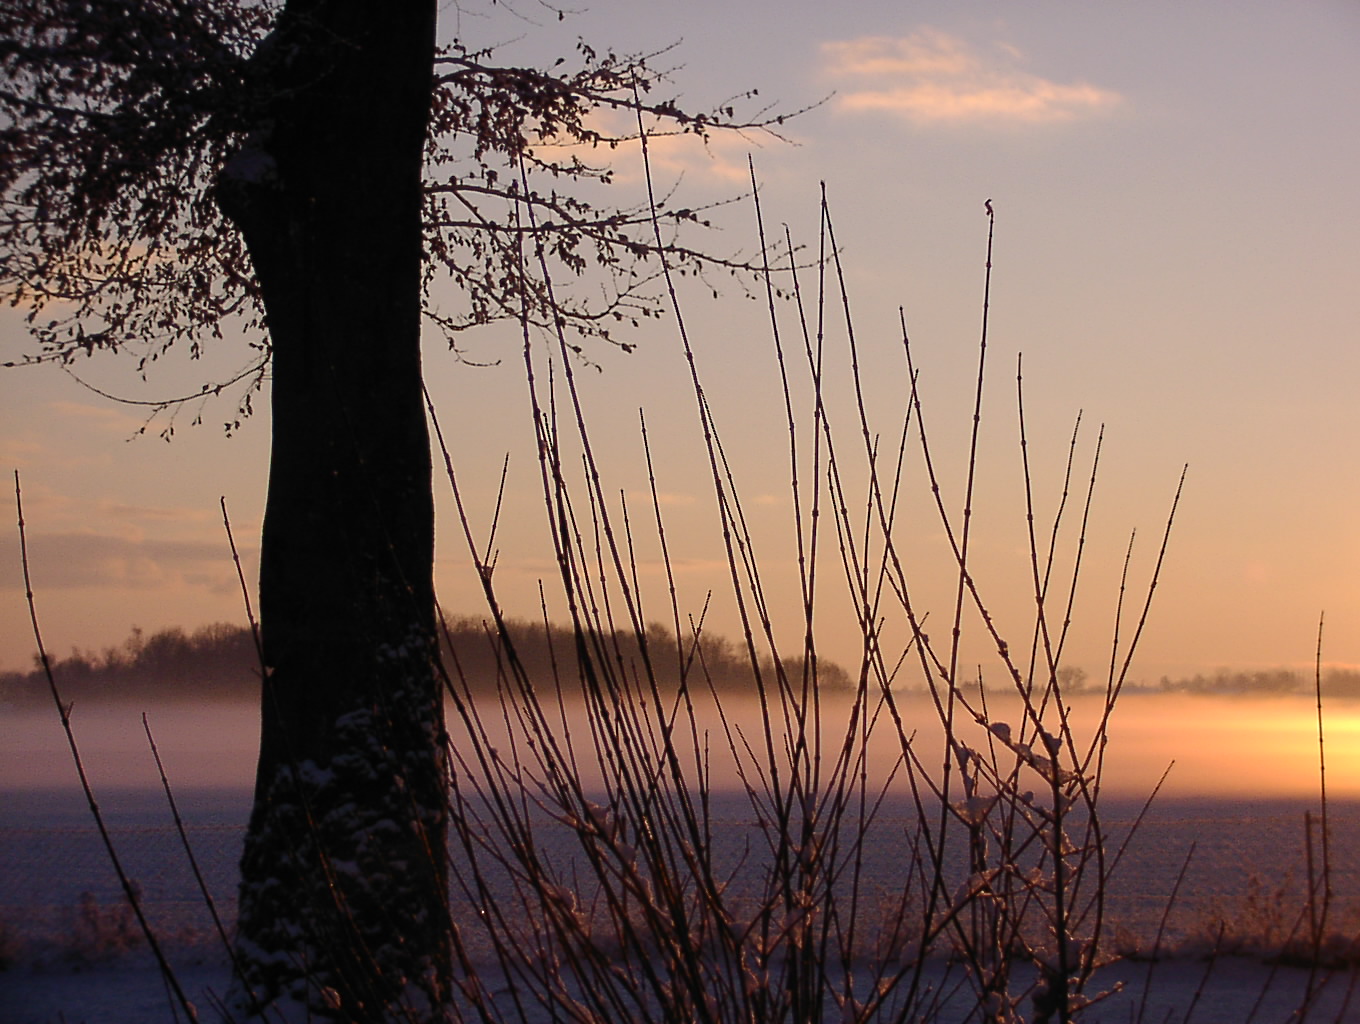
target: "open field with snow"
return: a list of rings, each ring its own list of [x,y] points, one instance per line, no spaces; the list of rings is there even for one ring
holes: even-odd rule
[[[1302,907],[1302,808],[1293,801],[1220,801],[1159,801],[1130,841],[1108,902],[1110,947],[1136,954],[1096,975],[1100,991],[1124,984],[1089,1019],[1105,1022],[1185,1020],[1211,1024],[1285,1021],[1302,998],[1309,971],[1270,963]],[[0,976],[0,1016],[12,1024],[141,1024],[174,1019],[157,972],[121,901],[118,886],[80,796],[69,789],[0,792],[5,827],[0,832],[0,916],[11,964]],[[159,793],[143,790],[111,790],[100,797],[115,843],[205,1020],[229,979],[226,964]],[[187,790],[177,795],[191,842],[220,909],[229,921],[234,907],[234,872],[250,793],[243,788]],[[1344,802],[1333,805],[1333,851],[1339,900],[1334,921],[1353,936],[1358,930],[1356,864],[1360,862],[1360,805]],[[882,841],[868,845],[866,875],[887,893],[896,883],[898,842],[910,819],[890,802],[873,828]],[[1360,1002],[1344,1011],[1357,977],[1354,963],[1330,976],[1307,1021],[1353,1021]],[[751,829],[751,813],[740,794],[725,795],[716,812],[715,841],[736,846]],[[1111,850],[1123,846],[1138,806],[1127,800],[1113,802],[1106,810]],[[1196,851],[1164,929],[1156,962],[1145,958],[1155,947],[1173,885],[1193,843]],[[946,993],[958,973],[934,964],[931,978]],[[1221,924],[1223,955],[1210,957]],[[565,844],[556,856],[573,856]]]

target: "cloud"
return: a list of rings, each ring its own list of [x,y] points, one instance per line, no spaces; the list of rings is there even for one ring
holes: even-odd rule
[[[220,511],[212,507],[168,505],[134,504],[106,497],[77,497],[53,487],[39,478],[36,482],[23,481],[22,494],[26,518],[52,535],[92,537],[108,534],[118,543],[139,543],[150,534],[163,534],[177,528],[181,538],[186,532],[196,537],[218,538],[219,554],[227,551]]]
[[[704,137],[692,132],[679,132],[672,124],[654,120],[648,126],[648,157],[654,177],[661,182],[669,182],[680,178],[720,185],[724,190],[750,185],[749,155],[757,156],[765,147],[786,145],[758,129],[740,130],[713,129]],[[588,115],[586,124],[603,135],[621,140],[616,148],[602,147],[576,152],[587,165],[611,168],[616,184],[634,185],[644,180],[644,170],[635,120],[626,112],[615,110],[595,110]],[[546,152],[555,149],[550,143],[538,147]],[[569,148],[563,147],[561,156],[566,157]]]
[[[691,493],[657,491],[656,496],[657,503],[663,506],[690,506],[696,503],[696,496]],[[635,507],[641,504],[650,505],[653,499],[652,491],[643,490],[634,490],[629,492],[628,497],[629,502]]]
[[[203,523],[220,523],[220,514],[216,509],[187,507],[138,505],[120,502],[109,499],[99,499],[93,504],[98,513],[115,520],[136,522],[151,521],[159,524],[170,523],[198,524]]]
[[[46,450],[41,442],[28,438],[5,437],[0,439],[0,464],[22,469],[30,467],[39,463]]]
[[[145,415],[106,405],[94,405],[66,400],[59,400],[49,403],[49,407],[57,416],[67,420],[78,420],[101,432],[116,434],[126,438],[134,437],[147,420]]]
[[[696,177],[739,187],[749,186],[750,176],[748,157],[764,147],[751,133],[714,130],[705,140],[691,133],[652,136],[648,139],[649,157],[654,174],[659,172],[663,178]],[[637,173],[641,176],[640,157]]]
[[[920,124],[1001,123],[1033,124],[1058,123],[1105,114],[1124,101],[1118,93],[1083,82],[1059,83],[1019,69],[1023,54],[1011,44],[995,43],[992,59],[987,59],[963,39],[927,27],[904,37],[871,36],[821,45],[826,76],[845,83],[834,101],[838,110],[865,112],[886,112]]]
[[[133,437],[145,421],[145,416],[137,417],[118,409],[97,407],[69,401],[51,401],[24,411],[27,415],[13,416],[14,431],[0,441],[0,464],[25,469],[40,466],[47,468],[89,465],[92,457],[81,448],[70,446],[67,427],[74,421],[80,421],[80,430],[89,429],[100,434],[113,434],[124,440]],[[61,428],[58,432],[51,429],[54,424]]]
[[[93,533],[73,532],[41,534],[28,537],[29,555],[35,586],[40,592],[64,588],[99,587],[132,590],[160,589],[177,584],[223,594],[237,588],[236,573],[222,542],[160,541]],[[0,537],[0,559],[11,565],[19,562],[17,537]],[[19,589],[23,584],[17,573],[0,575],[0,589]]]

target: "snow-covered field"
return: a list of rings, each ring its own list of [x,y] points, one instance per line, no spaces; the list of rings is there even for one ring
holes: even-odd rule
[[[1089,1010],[1082,1019],[1097,1024],[1194,1021],[1198,1024],[1283,1024],[1287,1022],[1347,1024],[1360,1020],[1360,992],[1354,971],[1322,977],[1322,988],[1305,1017],[1293,1016],[1303,1002],[1309,972],[1300,968],[1273,968],[1249,959],[1230,957],[1210,963],[1181,958],[1153,965],[1126,963],[1108,968],[1100,988],[1123,987]],[[151,959],[141,952],[120,960],[75,970],[59,966],[44,968],[25,967],[0,974],[0,1018],[8,1024],[150,1024],[183,1020]],[[205,1022],[221,1019],[215,1010],[228,982],[228,970],[222,961],[197,962],[191,958],[176,964],[176,975]]]
[[[1272,969],[1255,956],[1221,957],[1209,967],[1202,954],[1217,920],[1228,923],[1228,934],[1247,937],[1282,927],[1299,905],[1303,809],[1287,802],[1172,802],[1159,805],[1131,844],[1109,904],[1111,919],[1124,936],[1146,948],[1155,934],[1172,885],[1191,843],[1198,847],[1162,945],[1173,954],[1154,965],[1134,960],[1107,968],[1098,987],[1127,986],[1085,1019],[1104,1022],[1189,1020],[1207,1024],[1286,1021],[1301,1000],[1309,975],[1301,969]],[[148,1023],[175,1019],[155,966],[129,929],[115,880],[81,797],[68,790],[0,791],[0,914],[14,951],[14,965],[0,973],[0,1020],[7,1024]],[[100,801],[128,871],[136,879],[148,911],[167,941],[182,981],[207,1021],[217,1019],[212,1010],[227,981],[227,971],[160,794],[141,789],[105,792]],[[233,909],[234,871],[249,794],[242,788],[184,791],[178,795],[194,849],[222,911],[229,919]],[[1332,808],[1336,891],[1342,895],[1341,919],[1354,930],[1360,841],[1360,807],[1340,803]],[[1332,977],[1307,1021],[1360,1021],[1360,993],[1348,1004],[1353,973]],[[1112,804],[1106,811],[1114,843],[1134,812],[1133,805]],[[744,822],[741,799],[731,798],[726,830],[740,830]],[[891,855],[869,870],[891,874]]]
[[[1316,801],[1306,799],[1160,801],[1129,844],[1107,898],[1108,936],[1121,948],[1151,948],[1175,880],[1192,845],[1196,850],[1162,937],[1160,962],[1125,961],[1106,968],[1096,987],[1127,986],[1084,1019],[1112,1024],[1132,1021],[1236,1024],[1284,1022],[1299,1004],[1309,979],[1306,970],[1270,968],[1250,946],[1288,931],[1304,901],[1304,810]],[[82,797],[70,787],[70,761],[49,714],[6,716],[0,723],[0,804],[0,958],[12,961],[0,974],[0,1024],[151,1024],[175,1019],[162,983],[127,916],[123,898]],[[165,936],[181,982],[208,1022],[228,979],[223,958],[135,723],[87,712],[80,720],[85,750],[118,851],[159,934]],[[253,709],[225,706],[209,714],[188,706],[157,711],[158,734],[193,847],[218,906],[229,923],[234,913],[236,865],[249,804],[252,751],[245,749],[257,726]],[[1339,901],[1332,922],[1352,936],[1360,935],[1360,802],[1332,801],[1332,882]],[[1353,972],[1333,978],[1305,1020],[1360,1023],[1360,994],[1347,1004]],[[889,892],[900,886],[900,843],[880,843],[865,864],[866,882]],[[717,838],[738,844],[751,826],[750,806],[734,795],[717,800]],[[1120,847],[1139,804],[1109,799],[1103,805],[1108,850]],[[1205,958],[1221,921],[1227,942],[1245,944],[1247,955],[1217,958],[1207,976]],[[900,837],[911,815],[889,804],[875,828]]]
[[[1111,969],[1107,985],[1123,980],[1125,988],[1091,1010],[1081,1019],[1099,1024],[1120,1024],[1139,1020],[1159,1024],[1189,1020],[1198,1024],[1243,1024],[1251,1019],[1264,1024],[1284,1024],[1289,1021],[1347,1024],[1360,1020],[1360,994],[1353,974],[1327,978],[1324,989],[1305,1018],[1293,1018],[1293,1011],[1301,1004],[1308,972],[1297,968],[1275,970],[1247,959],[1227,958],[1215,962],[1210,972],[1204,963],[1179,959],[1156,965],[1148,985],[1148,964],[1125,964]],[[148,958],[140,954],[117,963],[103,964],[80,971],[23,969],[0,974],[0,1018],[8,1024],[151,1024],[184,1019],[177,1016],[158,973]],[[177,966],[178,978],[199,1010],[201,1022],[218,1020],[213,1008],[227,983],[228,972],[223,964],[188,963]]]

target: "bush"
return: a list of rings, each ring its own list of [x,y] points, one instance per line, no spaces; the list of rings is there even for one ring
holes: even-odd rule
[[[108,961],[141,947],[145,941],[131,906],[122,900],[110,906],[102,906],[91,892],[81,893],[74,915],[69,938],[65,946],[65,955],[72,962],[87,965]]]

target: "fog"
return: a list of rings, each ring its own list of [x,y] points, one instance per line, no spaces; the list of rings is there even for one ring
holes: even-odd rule
[[[1104,781],[1107,792],[1124,796],[1147,795],[1174,760],[1163,794],[1169,798],[1212,796],[1317,798],[1318,758],[1316,707],[1307,697],[1240,698],[1137,694],[1123,699],[1112,718]],[[258,737],[258,711],[244,702],[176,702],[146,706],[146,716],[173,786],[185,788],[245,788],[252,784]],[[74,707],[72,724],[83,761],[95,789],[159,787],[159,779],[142,724],[142,705],[92,703]],[[0,789],[70,788],[78,784],[71,756],[55,710],[0,708]],[[1332,796],[1360,796],[1360,705],[1333,700],[1326,713],[1327,786]],[[898,701],[919,758],[931,770],[940,765],[942,746],[934,711],[925,697],[914,696]],[[706,734],[714,788],[739,786],[722,721],[710,704],[695,711],[701,736]],[[726,699],[723,706],[739,748],[742,737],[759,749],[761,716],[754,700]],[[572,704],[564,717],[578,753],[578,767],[588,785],[598,782],[599,772],[588,749],[589,721],[580,704]],[[870,769],[885,779],[901,749],[894,732],[886,721],[870,737]],[[823,701],[823,735],[829,751],[838,745],[849,716],[849,699],[839,696]],[[513,758],[516,749],[494,700],[481,706],[490,738],[503,758]],[[1074,727],[1080,741],[1089,736],[1100,710],[1094,698],[1078,698],[1072,702]],[[958,732],[963,743],[981,747],[986,739],[982,728],[965,719]],[[998,701],[992,704],[992,719],[1019,725],[1013,709]],[[464,733],[455,721],[449,727],[456,744]]]

